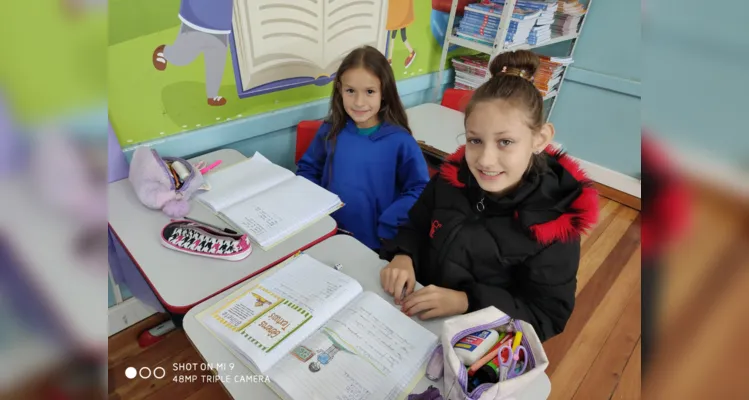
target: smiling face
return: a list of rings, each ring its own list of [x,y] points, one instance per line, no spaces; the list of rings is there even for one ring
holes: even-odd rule
[[[345,111],[354,121],[359,128],[369,128],[379,124],[379,119],[378,114],[382,100],[381,91],[381,81],[374,75],[363,68],[353,68],[346,71],[341,77],[341,94]]]
[[[533,132],[527,124],[527,116],[518,108],[503,100],[492,100],[477,103],[466,119],[466,149],[465,156],[468,167],[482,189],[489,194],[500,196],[515,188],[528,169],[534,152],[543,150],[553,137],[553,127],[546,123],[539,132]]]

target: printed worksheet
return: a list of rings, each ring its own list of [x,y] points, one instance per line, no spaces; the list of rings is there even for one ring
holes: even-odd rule
[[[240,294],[235,298],[216,310],[204,321],[206,325],[234,348],[250,359],[260,371],[264,371],[293,349],[293,345],[317,330],[330,318],[360,294],[363,288],[352,278],[302,253],[276,272]]]
[[[374,293],[365,292],[327,321],[323,327],[297,346],[269,371],[269,376],[288,398],[352,399],[390,399],[400,397],[425,363],[438,342],[437,336],[403,314]]]

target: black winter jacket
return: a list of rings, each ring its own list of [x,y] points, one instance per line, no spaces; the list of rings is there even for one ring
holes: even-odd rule
[[[442,166],[439,175],[435,175],[409,213],[410,222],[399,228],[399,233],[381,252],[383,259],[390,260],[399,253],[412,257],[417,281],[423,285],[434,285],[466,292],[469,302],[469,313],[492,305],[514,318],[523,320],[533,325],[541,340],[545,341],[563,331],[574,307],[580,252],[580,238],[582,233],[596,223],[598,215],[598,195],[578,165],[563,153],[549,149],[544,154],[548,161],[548,168],[540,174],[530,173],[514,192],[496,200],[484,195],[465,163],[465,150],[463,146],[449,157]]]

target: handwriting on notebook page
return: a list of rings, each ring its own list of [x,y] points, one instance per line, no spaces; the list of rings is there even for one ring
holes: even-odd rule
[[[354,297],[358,289],[352,278],[340,273],[336,273],[328,267],[324,271],[329,273],[325,276],[320,275],[315,268],[307,268],[302,264],[291,273],[284,273],[278,276],[270,276],[263,284],[283,298],[293,302],[307,309],[314,315],[322,308],[329,308],[333,306],[341,307],[350,299]],[[298,259],[293,262],[303,262]]]
[[[241,218],[240,223],[244,228],[256,238],[260,239],[275,227],[282,223],[284,220],[278,215],[256,206],[249,215],[246,215]]]
[[[388,305],[387,301],[372,293],[365,292],[328,320],[324,326],[297,346],[295,350],[281,360],[269,374],[292,397],[308,398],[369,399],[391,398],[404,389],[412,374],[433,347],[436,337],[413,321]]]
[[[329,320],[327,326],[331,329],[338,332],[343,331],[355,338],[357,351],[373,365],[384,375],[388,375],[393,372],[416,347],[412,341],[418,338],[405,338],[389,327],[396,322],[386,318],[382,318],[363,307],[347,307]]]

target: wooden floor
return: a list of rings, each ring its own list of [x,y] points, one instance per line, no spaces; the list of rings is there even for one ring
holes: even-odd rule
[[[640,321],[641,310],[640,285],[641,273],[640,250],[640,215],[638,211],[602,197],[600,201],[601,216],[598,225],[583,241],[575,309],[564,333],[547,342],[545,346],[551,363],[548,372],[552,387],[550,399],[594,400],[599,399],[639,399],[641,386],[640,343],[641,330]],[[171,366],[173,362],[200,362],[200,357],[191,346],[183,331],[172,332],[166,339],[145,351],[141,350],[135,341],[136,334],[156,321],[152,321],[130,328],[109,339],[109,399],[135,400],[140,399],[229,399],[219,383],[178,384],[171,381],[171,368],[166,368],[167,380],[128,380],[123,373],[128,365]]]

